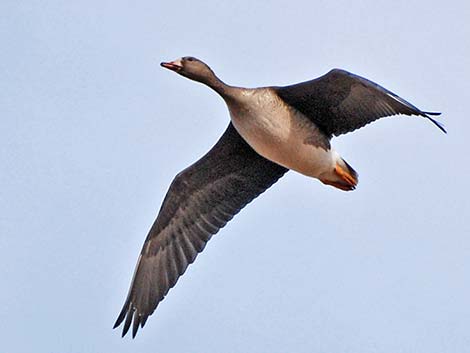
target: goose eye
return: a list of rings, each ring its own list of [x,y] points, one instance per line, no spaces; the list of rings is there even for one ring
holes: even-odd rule
[[[190,57],[189,58],[188,56],[187,61],[194,61],[194,58]]]

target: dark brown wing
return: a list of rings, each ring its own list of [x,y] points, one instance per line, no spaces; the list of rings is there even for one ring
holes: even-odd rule
[[[135,338],[139,325],[143,327],[149,315],[153,313],[159,303],[173,286],[189,265],[204,248],[208,240],[248,203],[272,185],[285,173],[287,169],[267,160],[256,153],[241,137],[230,122],[224,134],[212,149],[198,161],[177,175],[173,181],[166,195],[156,221],[151,228],[140,254],[128,296],[114,327],[118,326],[124,321],[123,336],[127,333],[133,320],[132,334]]]
[[[308,117],[328,135],[340,135],[362,127],[378,118],[400,114],[422,116],[429,119],[445,133],[444,127],[428,115],[437,115],[441,113],[424,112],[390,91],[371,81],[343,70],[334,69],[323,76],[313,80],[285,87],[275,87],[276,92],[285,102],[298,110]]]

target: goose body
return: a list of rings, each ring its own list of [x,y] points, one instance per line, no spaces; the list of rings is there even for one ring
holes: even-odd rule
[[[308,176],[317,178],[329,176],[334,169],[339,155],[331,148],[328,140],[314,123],[297,110],[286,104],[276,93],[273,88],[260,88],[258,89],[242,89],[239,100],[235,102],[228,100],[227,103],[232,123],[239,134],[257,153],[269,160],[287,168]]]
[[[343,70],[335,69],[316,79],[285,87],[266,87],[251,89],[230,86],[222,82],[206,64],[194,57],[186,57],[161,65],[166,68],[210,87],[225,100],[230,114],[231,121],[223,135],[208,153],[176,176],[170,186],[157,217],[148,234],[140,253],[128,295],[114,327],[124,324],[122,335],[126,335],[132,324],[132,337],[142,327],[161,301],[214,234],[236,215],[243,207],[266,190],[291,169],[345,191],[353,190],[358,183],[357,173],[330,145],[331,138],[354,130],[382,117],[399,114],[420,116],[429,120],[444,132],[444,127],[430,116],[440,113],[424,112],[398,96],[373,82]]]

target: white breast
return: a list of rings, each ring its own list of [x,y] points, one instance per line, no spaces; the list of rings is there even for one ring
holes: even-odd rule
[[[337,155],[332,149],[326,150],[311,143],[311,139],[319,129],[307,118],[299,112],[286,104],[269,87],[264,89],[244,90],[241,100],[237,99],[236,103],[227,102],[233,124],[240,134],[255,151],[264,157],[283,166],[309,176],[316,177],[325,172],[330,172],[335,166]]]

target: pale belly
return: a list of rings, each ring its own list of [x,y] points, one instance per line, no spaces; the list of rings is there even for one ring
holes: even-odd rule
[[[269,101],[269,111],[262,100],[259,109],[250,105],[250,111],[242,111],[229,107],[233,124],[239,133],[255,151],[264,157],[285,167],[311,177],[319,177],[323,174],[329,174],[334,169],[337,156],[336,152],[324,145],[324,142],[315,125],[298,112],[290,109],[281,103]]]

